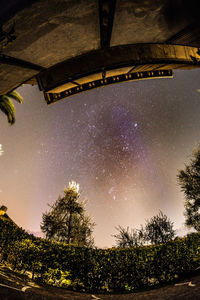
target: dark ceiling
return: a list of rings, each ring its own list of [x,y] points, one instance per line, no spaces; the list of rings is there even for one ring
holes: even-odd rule
[[[3,8],[0,13],[2,27],[0,47],[0,94],[3,94],[15,88],[24,82],[33,83],[38,83],[41,90],[54,93],[59,92],[58,88],[62,86],[61,90],[79,86],[84,83],[122,74],[158,70],[164,70],[199,67],[200,59],[200,30],[199,5],[198,1],[174,0],[159,0],[155,1],[139,0],[69,0],[29,1],[27,6],[27,1],[18,0],[8,1],[3,0]],[[9,34],[13,27],[12,37],[9,44]]]

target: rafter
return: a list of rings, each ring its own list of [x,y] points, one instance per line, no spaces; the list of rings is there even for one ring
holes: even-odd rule
[[[8,56],[0,53],[0,64],[14,65],[15,66],[27,69],[39,71],[43,70],[44,68],[40,66],[23,60]]]
[[[116,0],[99,0],[99,13],[100,33],[100,40],[101,48],[109,47],[111,38],[113,24],[115,9]]]
[[[93,74],[101,73],[103,79],[108,77],[104,74],[111,70],[119,69],[125,67],[130,67],[128,74],[132,74],[133,70],[141,66],[150,65],[150,70],[156,70],[162,67],[166,66],[166,69],[195,67],[199,67],[200,63],[200,52],[198,48],[185,46],[164,44],[139,44],[135,45],[126,45],[114,47],[110,47],[106,49],[97,49],[99,50],[89,52],[81,56],[67,60],[41,72],[37,75],[37,79],[40,89],[47,92],[64,84],[73,81],[77,82],[81,78],[89,76]]]

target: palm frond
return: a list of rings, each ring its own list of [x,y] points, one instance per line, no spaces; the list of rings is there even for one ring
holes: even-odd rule
[[[11,125],[15,123],[15,108],[12,102],[9,98],[8,96],[4,95],[2,96],[0,96],[0,110],[7,115],[8,121]]]
[[[13,91],[5,95],[15,100],[19,103],[23,103],[23,99],[19,93],[15,91]]]

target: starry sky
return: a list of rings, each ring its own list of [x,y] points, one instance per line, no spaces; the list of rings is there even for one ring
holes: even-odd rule
[[[180,191],[176,178],[177,172],[188,162],[193,149],[200,143],[200,70],[180,71],[174,71],[174,79],[155,79],[132,82],[126,82],[93,90],[76,95],[48,106],[43,99],[43,95],[36,86],[25,85],[17,89],[24,98],[24,105],[16,104],[16,122],[13,127],[8,125],[6,117],[0,111],[0,204],[7,205],[9,216],[20,226],[27,230],[39,232],[42,219],[42,213],[48,210],[48,203],[52,204],[72,179],[80,184],[81,199],[87,199],[86,210],[96,224],[94,231],[95,244],[99,247],[110,247],[114,245],[115,241],[112,235],[117,233],[115,227],[119,225],[124,227],[139,228],[141,224],[145,224],[145,220],[155,215],[161,210],[173,221],[178,234],[185,233],[183,212],[184,208],[184,196]]]

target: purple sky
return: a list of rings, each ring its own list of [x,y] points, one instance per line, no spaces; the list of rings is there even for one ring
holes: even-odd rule
[[[48,203],[52,204],[72,179],[80,184],[82,199],[87,198],[87,210],[96,224],[94,235],[97,247],[111,247],[114,243],[114,239],[111,235],[116,233],[115,227],[119,225],[126,227],[139,228],[146,220],[162,210],[174,223],[174,228],[183,230],[184,216],[184,199],[176,180],[177,170],[183,168],[193,150],[200,141],[200,82],[199,69],[189,71],[175,71],[173,79],[161,79],[122,83],[97,89],[80,94],[54,104],[47,107],[39,88],[26,85],[18,89],[24,99],[24,105],[16,104],[16,125],[8,126],[6,117],[0,112],[0,189],[0,203],[8,206],[8,214],[19,226],[34,231],[39,231],[43,213],[48,209]]]

